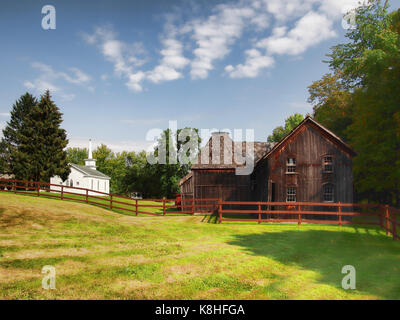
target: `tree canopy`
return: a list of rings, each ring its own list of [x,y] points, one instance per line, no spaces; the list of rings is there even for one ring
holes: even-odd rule
[[[296,113],[292,115],[285,120],[285,125],[283,126],[279,126],[274,129],[272,135],[268,136],[267,142],[279,142],[284,138],[299,124],[304,120],[304,116],[302,114]]]
[[[51,176],[57,175],[64,180],[67,178],[70,172],[67,159],[67,155],[64,149],[68,143],[65,130],[60,127],[62,120],[62,114],[59,109],[52,100],[48,90],[41,96],[39,101],[28,92],[19,98],[13,106],[10,119],[3,131],[2,143],[3,157],[8,172],[14,174],[17,179],[49,182]]]
[[[388,13],[388,3],[376,0],[356,9],[356,25],[354,29],[350,29],[346,35],[348,41],[333,47],[328,55],[328,62],[333,74],[327,74],[320,80],[315,82],[309,87],[310,95],[310,101],[314,103],[314,117],[323,124],[345,138],[358,153],[354,160],[354,171],[356,192],[358,199],[400,205],[400,97],[398,90],[400,83],[400,10]]]

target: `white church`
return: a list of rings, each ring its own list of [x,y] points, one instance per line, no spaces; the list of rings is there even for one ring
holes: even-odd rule
[[[85,166],[70,163],[71,172],[67,180],[63,181],[59,176],[52,177],[50,180],[50,184],[55,184],[73,187],[83,188],[106,193],[110,192],[109,186],[110,182],[110,177],[104,174],[97,170],[96,165],[96,159],[93,159],[92,150],[92,143],[90,139],[89,144],[89,150],[88,159],[85,159]],[[83,194],[87,194],[85,190],[73,189],[64,188],[65,191]],[[89,195],[96,195],[101,196],[101,194],[94,192],[89,192]],[[60,191],[61,187],[52,187],[52,189]]]

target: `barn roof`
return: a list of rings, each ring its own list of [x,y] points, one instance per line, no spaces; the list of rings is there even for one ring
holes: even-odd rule
[[[180,186],[190,179],[191,177],[192,179],[193,173],[194,172],[189,172],[188,174],[179,181],[179,186]]]
[[[110,179],[110,177],[104,174],[99,171],[89,168],[86,166],[85,166],[74,164],[71,163],[70,166],[81,172],[86,176],[94,177],[95,178]]]
[[[267,158],[276,151],[280,149],[285,143],[301,129],[304,125],[309,124],[321,132],[325,137],[336,145],[352,157],[356,155],[356,152],[352,148],[336,135],[331,131],[326,128],[316,121],[310,116],[308,116],[297,126],[284,138],[273,147],[269,152],[265,154],[262,158]]]
[[[233,169],[245,166],[242,159],[247,156],[249,161],[254,160],[255,165],[265,154],[271,150],[274,144],[265,142],[236,142],[231,139],[228,133],[224,132],[218,132],[213,134],[207,143],[204,148],[202,148],[195,164],[193,164],[192,169]],[[251,156],[251,151],[254,146],[254,156]]]

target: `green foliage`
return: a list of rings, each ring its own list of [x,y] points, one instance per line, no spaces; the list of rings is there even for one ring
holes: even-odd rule
[[[363,199],[400,206],[400,96],[397,91],[400,86],[400,9],[388,15],[386,2],[384,6],[380,1],[371,1],[368,6],[359,7],[356,12],[356,28],[347,33],[348,42],[334,47],[329,55],[330,59],[329,64],[335,75],[329,74],[309,87],[310,93],[310,101],[315,104],[314,115],[318,121],[345,137],[358,153],[354,160],[355,187],[359,199]]]
[[[320,80],[314,82],[308,88],[310,96],[308,102],[314,105],[314,111],[313,115],[314,119],[322,124],[346,141],[348,140],[347,131],[347,127],[352,123],[352,95],[341,80],[342,73],[334,74],[328,73]]]
[[[62,115],[57,107],[51,99],[49,90],[41,97],[39,102],[31,95],[27,93],[24,95],[15,103],[11,112],[11,118],[3,132],[2,147],[5,152],[5,158],[9,168],[9,172],[14,174],[17,179],[21,179],[37,181],[49,181],[51,176],[58,175],[64,180],[68,177],[70,171],[67,160],[67,155],[64,149],[68,143],[65,130],[60,128],[62,121]]]
[[[110,176],[111,180],[110,187],[111,193],[120,194],[124,194],[128,191],[124,183],[124,178],[126,174],[127,170],[127,157],[135,157],[135,154],[126,152],[119,153],[115,153],[105,145],[101,144],[93,153],[93,157],[97,160],[96,164],[98,170]]]
[[[274,129],[272,135],[268,136],[267,142],[279,142],[283,139],[299,124],[304,120],[304,116],[301,114],[297,113],[293,115],[292,115],[285,120],[285,126],[279,126]]]
[[[138,191],[142,192],[145,197],[163,197],[172,198],[176,194],[180,192],[178,184],[180,179],[184,177],[189,171],[191,163],[198,153],[201,141],[198,133],[198,129],[188,128],[178,129],[175,135],[168,129],[164,130],[154,149],[154,153],[149,156],[158,159],[158,163],[150,163],[144,159],[144,153],[139,155],[141,157],[129,170],[127,181],[131,181],[128,188],[129,192]],[[190,140],[193,149],[187,149]]]
[[[143,151],[139,153],[122,151],[121,153],[115,153],[104,144],[100,145],[93,153],[93,157],[97,160],[96,164],[98,170],[110,176],[110,192],[116,194],[129,194],[133,192],[141,192],[145,198],[159,198],[163,197],[172,198],[175,194],[179,193],[179,188],[178,184],[179,180],[187,174],[191,166],[191,162],[183,163],[179,161],[186,157],[191,161],[199,150],[200,142],[197,129],[186,128],[177,130],[177,132],[174,136],[169,129],[165,130],[161,136],[155,147],[154,152],[148,155]],[[87,156],[86,149],[70,148],[67,151],[69,155],[69,161],[83,161]],[[189,141],[189,137],[196,139],[195,146],[195,151],[185,149],[185,143]],[[162,159],[161,163],[149,163],[148,156]],[[175,164],[173,159],[178,159]]]
[[[72,163],[80,165],[84,165],[85,163],[85,159],[89,158],[88,157],[88,150],[85,148],[78,148],[74,147],[76,148],[67,148],[66,153],[67,151],[67,159],[69,163]]]

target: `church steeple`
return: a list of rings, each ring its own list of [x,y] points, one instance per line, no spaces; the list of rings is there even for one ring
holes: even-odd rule
[[[92,150],[92,142],[90,138],[89,142],[88,159],[85,159],[85,166],[90,168],[96,170],[96,161],[97,160],[93,159]]]

